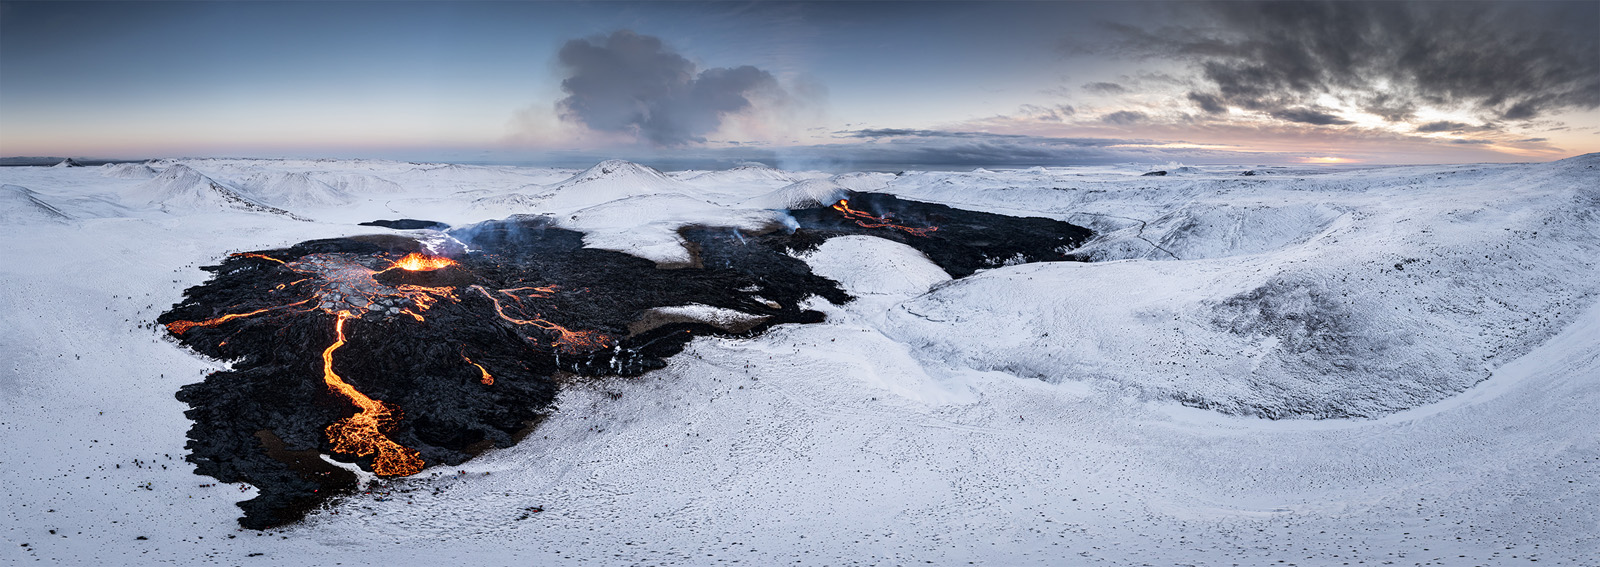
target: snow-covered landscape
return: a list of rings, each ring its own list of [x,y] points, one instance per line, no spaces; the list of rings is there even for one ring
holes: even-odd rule
[[[1360,167],[1169,166],[1157,177],[1148,164],[903,173],[786,171],[751,162],[721,170],[662,171],[616,159],[577,169],[346,160],[165,159],[94,167],[0,167],[0,217],[11,235],[0,268],[4,371],[0,376],[1,559],[16,564],[316,565],[461,563],[479,565],[575,564],[1402,565],[1600,564],[1600,324],[1600,153],[1545,163]],[[790,210],[826,206],[848,194],[880,194],[978,212],[1066,221],[1095,233],[1058,263],[992,257],[976,274],[953,274],[901,239],[841,235],[794,255],[856,299],[805,301],[824,322],[778,325],[755,336],[697,336],[663,368],[635,376],[569,377],[548,416],[518,444],[406,477],[379,478],[353,465],[365,489],[333,499],[300,522],[262,531],[239,528],[237,503],[257,496],[257,488],[196,475],[185,446],[191,422],[175,392],[235,363],[196,355],[155,322],[231,254],[374,233],[438,242],[446,233],[359,224],[384,219],[421,219],[460,227],[527,214],[583,234],[584,246],[642,257],[663,269],[692,269],[698,258],[682,237],[684,227],[726,227],[738,234],[798,226]],[[731,326],[752,314],[687,304],[662,313]]]

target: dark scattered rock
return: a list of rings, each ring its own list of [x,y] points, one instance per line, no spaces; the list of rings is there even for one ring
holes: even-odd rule
[[[1255,176],[1259,174],[1254,170],[1247,170],[1240,173],[1241,176]]]
[[[1140,176],[1164,176],[1168,175],[1168,172],[1163,170],[1159,170],[1155,171],[1151,171],[1143,174]]]
[[[558,375],[634,376],[662,367],[696,335],[754,336],[777,324],[821,322],[823,314],[800,307],[812,295],[840,304],[853,298],[791,254],[844,234],[869,234],[914,246],[955,277],[1008,263],[1073,260],[1062,253],[1091,236],[1089,230],[1054,220],[979,213],[876,194],[850,193],[849,206],[883,222],[858,222],[829,207],[790,211],[800,227],[749,232],[723,227],[686,227],[679,232],[693,253],[693,265],[667,268],[628,254],[583,247],[582,234],[553,226],[544,217],[520,216],[450,230],[474,251],[453,253],[455,265],[431,271],[391,269],[396,259],[422,248],[417,241],[396,234],[309,241],[289,248],[235,255],[204,269],[215,274],[158,319],[185,347],[232,365],[178,391],[177,398],[190,406],[189,461],[220,482],[253,484],[261,494],[241,504],[245,528],[264,529],[294,522],[330,498],[353,491],[356,475],[322,461],[322,453],[373,471],[375,455],[337,451],[328,429],[360,411],[351,399],[330,388],[324,373],[325,359],[339,380],[393,409],[377,426],[383,437],[410,452],[425,466],[461,464],[487,448],[511,446],[553,410]],[[699,303],[750,315],[736,326],[650,316],[660,308]]]

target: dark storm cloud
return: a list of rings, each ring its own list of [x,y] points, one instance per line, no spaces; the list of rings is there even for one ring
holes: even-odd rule
[[[569,40],[559,51],[558,60],[569,73],[561,88],[569,95],[557,103],[563,119],[574,121],[598,131],[632,133],[659,146],[673,146],[705,141],[704,135],[717,129],[726,115],[752,108],[751,95],[763,91],[780,91],[776,78],[766,71],[750,66],[698,70],[695,64],[665,46],[659,38],[621,29],[605,37]]]
[[[1118,111],[1106,115],[1102,117],[1102,121],[1109,124],[1120,125],[1132,125],[1141,123],[1147,121],[1148,117],[1145,113],[1137,111]]]
[[[1190,100],[1196,103],[1204,112],[1212,114],[1217,114],[1226,112],[1227,108],[1221,99],[1217,96],[1198,92],[1190,92],[1186,95]]]
[[[1559,111],[1600,107],[1600,3],[1318,2],[1215,2],[1192,7],[1200,13],[1179,18],[1186,24],[1158,28],[1112,25],[1120,39],[1108,48],[1074,47],[1078,51],[1093,50],[1188,61],[1207,86],[1188,96],[1204,111],[1216,114],[1224,105],[1271,113],[1314,105],[1320,95],[1331,95],[1391,121],[1408,120],[1419,106],[1468,107],[1487,119],[1524,120]]]
[[[1417,132],[1427,133],[1456,131],[1468,128],[1470,126],[1463,123],[1447,121],[1437,121],[1419,125],[1416,129]]]
[[[1337,125],[1350,124],[1351,122],[1328,113],[1306,108],[1290,108],[1271,112],[1272,116],[1281,120],[1317,125]]]

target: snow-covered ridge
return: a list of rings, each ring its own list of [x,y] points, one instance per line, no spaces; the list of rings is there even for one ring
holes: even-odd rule
[[[275,214],[293,217],[288,211],[268,205],[237,190],[216,181],[182,164],[177,164],[166,168],[161,174],[133,188],[126,194],[131,202],[154,206],[169,212],[212,212],[222,210],[232,210]]]
[[[64,222],[72,219],[72,217],[46,201],[37,193],[25,187],[18,185],[5,184],[0,186],[0,219],[9,224],[18,224],[23,225],[41,222]]]

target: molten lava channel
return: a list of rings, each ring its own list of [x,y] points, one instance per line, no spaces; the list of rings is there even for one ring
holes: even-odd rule
[[[200,321],[188,321],[182,320],[170,322],[166,325],[169,331],[175,335],[181,335],[193,328],[214,326],[231,320],[248,317],[271,311],[308,303],[310,299],[293,303],[265,308],[243,313],[228,314],[212,319]]]
[[[541,318],[537,315],[530,319],[524,319],[507,315],[501,302],[486,289],[474,284],[471,288],[481,293],[493,303],[496,314],[502,319],[513,324],[538,327],[554,335],[552,342],[557,351],[567,354],[579,354],[609,347],[613,340],[611,336],[601,332],[592,330],[582,330],[574,331]],[[526,289],[533,289],[537,292],[529,297],[542,297],[554,291],[554,287],[543,288],[515,288],[499,291],[521,302],[521,298],[509,292]]]
[[[463,353],[461,356],[467,363],[477,368],[481,374],[480,382],[485,385],[494,385],[494,376],[486,370],[483,366],[473,361]]]
[[[837,211],[860,226],[866,228],[890,228],[897,229],[916,236],[925,237],[930,233],[938,230],[938,226],[920,227],[910,227],[899,224],[885,217],[873,215],[867,212],[850,209],[848,199],[841,199],[830,207]]]
[[[343,310],[337,314],[335,327],[337,340],[322,352],[324,381],[331,389],[347,398],[360,409],[358,413],[328,426],[325,431],[335,451],[364,457],[375,455],[372,468],[379,476],[408,476],[421,471],[424,465],[417,451],[400,445],[383,434],[382,430],[399,420],[398,410],[392,409],[382,402],[368,397],[343,380],[333,369],[333,353],[345,344],[344,322],[356,316]]]

